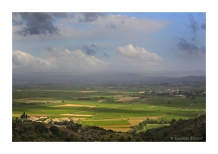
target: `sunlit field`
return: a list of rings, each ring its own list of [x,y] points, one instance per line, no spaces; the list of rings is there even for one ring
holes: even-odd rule
[[[170,87],[154,86],[145,88],[135,87],[132,88],[124,87],[109,88],[101,86],[93,86],[87,89],[79,87],[68,89],[50,89],[42,88],[14,89],[13,91],[12,114],[13,118],[21,116],[24,111],[29,117],[29,119],[36,120],[40,120],[45,122],[54,121],[69,120],[71,119],[76,122],[83,125],[98,126],[102,127],[106,129],[111,129],[117,131],[129,131],[132,127],[137,125],[148,118],[159,121],[165,119],[169,120],[176,119],[186,119],[193,118],[206,113],[206,97],[201,95],[200,96],[188,97],[177,93],[169,95],[160,95],[159,91],[165,92]],[[179,91],[203,91],[205,90],[204,86],[193,87],[191,86],[181,86]],[[157,125],[148,125],[144,130],[159,126]]]

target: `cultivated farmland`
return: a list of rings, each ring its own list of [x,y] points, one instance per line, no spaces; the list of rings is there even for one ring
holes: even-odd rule
[[[180,119],[186,119],[193,118],[206,113],[206,94],[204,85],[192,86],[194,85],[185,84],[187,85],[173,86],[173,85],[166,87],[161,85],[157,85],[138,87],[119,86],[107,87],[99,85],[93,85],[88,87],[74,86],[70,88],[54,89],[48,87],[44,88],[25,88],[13,89],[12,116],[14,117],[19,117],[24,111],[28,116],[32,120],[48,122],[54,121],[69,120],[71,119],[77,123],[84,125],[97,126],[112,130],[125,132],[130,130],[134,126],[147,119],[153,119],[159,121],[165,119],[165,120]],[[159,125],[149,125],[146,129],[156,127]]]

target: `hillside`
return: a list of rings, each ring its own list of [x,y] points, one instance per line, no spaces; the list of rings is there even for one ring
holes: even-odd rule
[[[193,141],[197,142],[202,141],[206,141],[206,115],[202,115],[194,119],[174,121],[176,120],[172,120],[170,126],[165,126],[148,130],[145,132],[140,132],[135,134],[128,132],[127,133],[121,132],[117,132],[110,130],[106,130],[102,128],[94,126],[83,126],[72,121],[68,122],[67,121],[63,122],[56,123],[55,125],[47,124],[25,120],[24,121],[17,119],[12,121],[12,142],[18,142],[22,141],[31,142],[35,141],[37,142],[44,141],[42,142],[49,141],[47,142],[58,141],[64,141],[62,142],[71,141],[80,141],[84,142],[87,141],[91,142],[96,141],[115,141],[119,142],[124,141],[130,142],[147,141],[172,141],[170,142],[179,141]]]
[[[187,141],[195,141],[193,142],[200,141],[206,141],[206,115],[202,115],[197,118],[186,120],[182,120],[176,121],[172,120],[170,126],[165,126],[148,130],[145,132],[141,132],[138,134],[142,139],[144,141],[180,141],[178,142]]]

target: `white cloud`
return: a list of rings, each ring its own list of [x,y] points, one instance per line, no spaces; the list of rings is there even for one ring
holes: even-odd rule
[[[118,53],[123,57],[130,63],[134,64],[135,65],[142,65],[146,66],[151,65],[157,65],[163,62],[163,59],[154,53],[151,53],[147,51],[143,48],[136,47],[136,48],[131,44],[129,44],[129,45],[117,48]]]
[[[17,51],[12,52],[12,63],[13,69],[18,70],[28,71],[32,69],[30,68],[34,68],[37,72],[37,70],[43,70],[50,67],[50,65],[48,61],[40,59],[41,58],[36,58],[27,53],[17,50]]]
[[[67,49],[51,48],[47,53],[46,51],[47,58],[50,62],[56,65],[57,67],[68,70],[78,70],[87,71],[91,69],[96,70],[101,69],[106,66],[106,63],[103,61],[96,58],[97,57],[87,55],[82,52],[83,51],[77,50],[72,52]]]
[[[42,37],[45,40],[70,38],[71,39],[83,39],[81,40],[90,39],[120,39],[124,40],[127,39],[134,40],[138,39],[142,40],[146,38],[148,34],[153,33],[157,31],[166,27],[171,22],[162,20],[155,20],[143,18],[138,18],[121,15],[113,15],[113,14],[106,16],[98,16],[95,20],[87,22],[80,22],[83,15],[82,13],[75,13],[72,17],[60,19],[56,19],[55,25],[58,29],[58,34],[53,34],[52,36],[42,35],[29,35],[25,37],[16,34],[16,30],[17,31],[22,29],[22,25],[13,25],[13,41],[34,41],[38,40],[39,42]]]
[[[143,18],[127,17],[129,16],[115,15],[112,14],[108,16],[103,16],[96,19],[92,24],[97,26],[99,28],[103,28],[107,27],[113,29],[117,29],[117,30],[129,32],[130,31],[148,33],[152,33],[158,30],[166,27],[169,23],[168,21],[155,20]]]
[[[59,25],[59,31],[62,37],[81,38],[105,38],[105,37],[109,39],[126,39],[126,38],[130,39],[136,37],[141,36],[152,33],[164,28],[168,25],[171,23],[169,21],[159,20],[153,20],[151,19],[130,17],[122,15],[114,15],[112,14],[108,16],[98,16],[95,20],[88,22],[83,23],[79,22],[80,19],[82,15],[81,13],[76,13],[71,19],[67,19],[61,23]]]
[[[78,50],[74,51],[69,51],[68,49],[50,48],[49,51],[45,51],[45,59],[42,59],[34,57],[27,53],[18,50],[13,52],[12,54],[13,64],[13,71],[16,72],[21,72],[30,71],[34,72],[43,71],[65,71],[70,73],[74,72],[93,71],[97,71],[102,69],[108,65],[104,61],[100,60],[93,56],[85,55],[82,51]]]

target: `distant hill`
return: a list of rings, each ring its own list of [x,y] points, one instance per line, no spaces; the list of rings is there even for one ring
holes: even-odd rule
[[[169,71],[169,75],[168,76],[166,72],[161,74],[149,73],[139,74],[141,73],[126,73],[116,72],[118,73],[112,72],[106,72],[102,73],[92,73],[80,75],[74,75],[55,73],[36,73],[30,74],[32,73],[22,74],[13,74],[12,78],[13,84],[27,84],[32,83],[30,84],[47,83],[101,83],[99,84],[108,83],[135,83],[158,82],[156,83],[167,82],[171,83],[178,82],[201,82],[205,83],[206,81],[206,76],[189,76],[175,77],[171,76]]]

